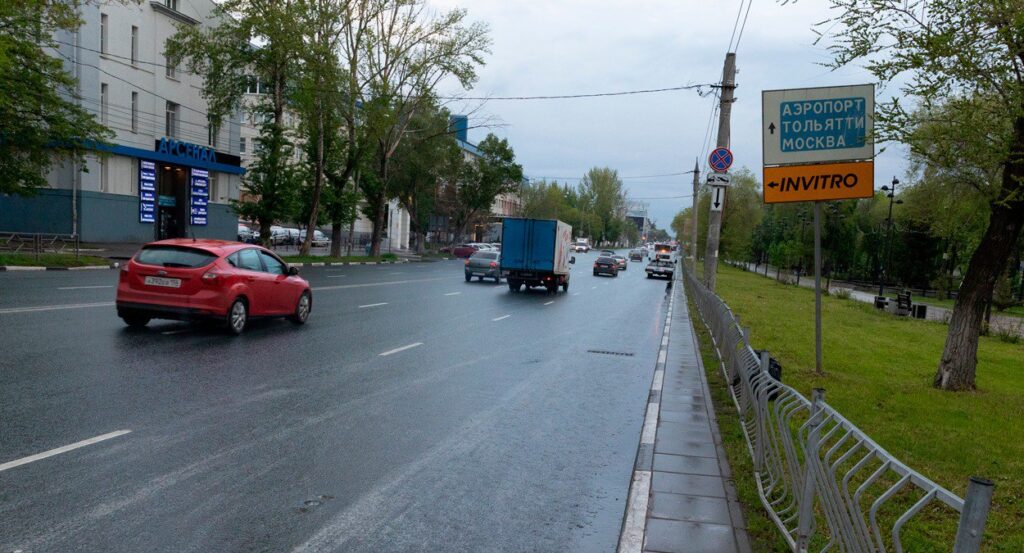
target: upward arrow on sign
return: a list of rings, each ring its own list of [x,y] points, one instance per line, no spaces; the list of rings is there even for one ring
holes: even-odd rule
[[[774,134],[776,128],[773,121],[769,126],[769,130],[772,135]]]

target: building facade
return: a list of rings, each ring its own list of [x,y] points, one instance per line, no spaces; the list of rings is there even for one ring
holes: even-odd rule
[[[237,219],[228,202],[238,198],[243,170],[239,156],[241,122],[238,115],[212,129],[207,119],[207,104],[202,97],[203,79],[170,64],[163,56],[165,41],[176,32],[176,25],[208,25],[215,5],[211,0],[163,0],[138,3],[91,3],[81,5],[82,26],[75,32],[60,32],[55,38],[58,47],[53,53],[77,79],[76,101],[115,133],[108,146],[99,147],[104,155],[88,155],[84,172],[75,163],[56,164],[47,177],[48,187],[32,197],[0,196],[0,231],[76,234],[85,242],[144,242],[160,238],[189,236],[234,239],[237,233]]]

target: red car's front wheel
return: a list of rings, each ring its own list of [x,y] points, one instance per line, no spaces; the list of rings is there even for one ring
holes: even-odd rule
[[[298,301],[294,313],[290,318],[293,323],[301,325],[307,321],[311,311],[311,296],[309,292],[303,292]]]

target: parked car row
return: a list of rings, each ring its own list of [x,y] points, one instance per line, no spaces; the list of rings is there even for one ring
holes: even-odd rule
[[[302,243],[306,235],[305,231],[297,228],[285,227],[275,225],[271,227],[270,243],[275,246],[284,245],[298,245]],[[239,242],[254,244],[259,242],[260,237],[258,231],[245,224],[239,223],[237,237]],[[330,245],[330,239],[325,233],[315,228],[312,243],[312,247],[326,247]]]

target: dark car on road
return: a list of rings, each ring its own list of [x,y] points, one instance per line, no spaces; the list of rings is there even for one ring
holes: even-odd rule
[[[644,255],[641,250],[637,249],[629,251],[629,261],[640,261],[643,259]]]
[[[596,260],[593,266],[593,275],[597,276],[601,274],[608,274],[612,276],[617,276],[619,271],[619,262],[614,259],[613,257],[603,256]]]
[[[233,334],[241,334],[250,318],[284,316],[299,324],[305,323],[311,311],[312,295],[308,282],[300,277],[295,267],[290,267],[272,252],[262,247],[235,242],[216,240],[172,239],[147,244],[121,268],[116,297],[117,314],[131,327],[143,327],[153,318],[180,320],[212,319],[224,321]]]
[[[493,278],[495,283],[500,283],[501,279],[500,256],[500,252],[483,250],[473,253],[465,262],[465,279],[468,283],[473,277],[478,277],[481,281],[485,278]]]

